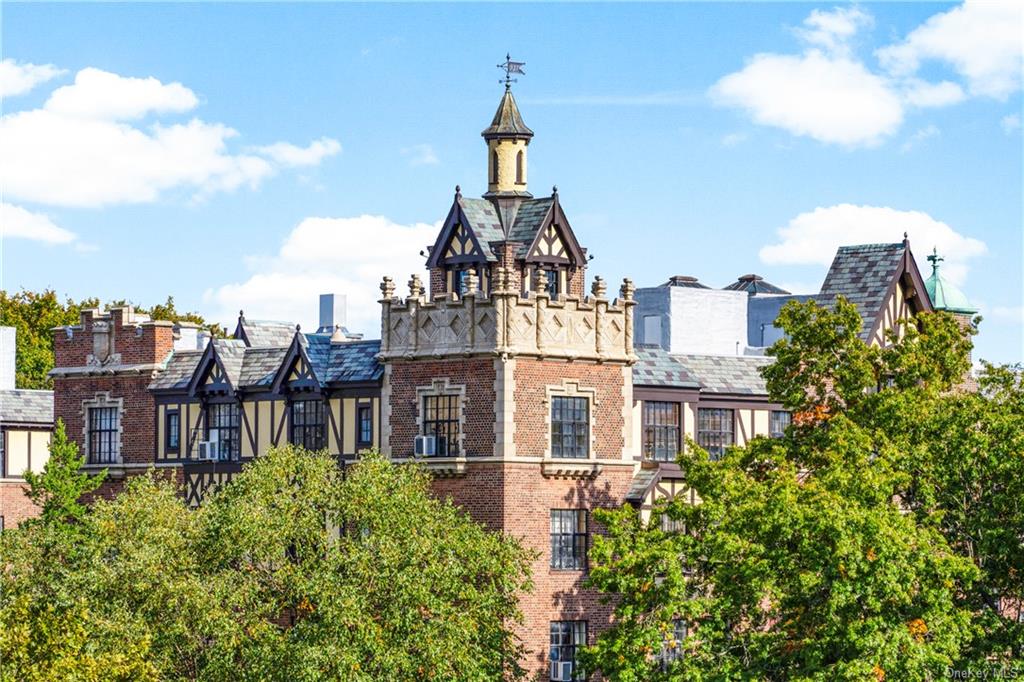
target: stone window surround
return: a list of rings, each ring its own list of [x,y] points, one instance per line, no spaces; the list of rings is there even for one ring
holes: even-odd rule
[[[595,431],[594,427],[596,407],[600,404],[596,389],[581,386],[579,380],[563,379],[561,384],[549,385],[545,386],[545,397],[543,402],[545,425],[547,434],[543,456],[544,460],[553,460],[552,453],[552,432],[551,411],[552,397],[582,397],[588,399],[588,452],[586,458],[578,458],[565,459],[564,461],[584,462],[595,460]]]
[[[93,398],[82,400],[80,414],[82,418],[83,453],[86,458],[86,466],[106,467],[110,464],[98,465],[89,464],[90,457],[89,412],[90,408],[104,408],[114,407],[117,411],[117,430],[116,453],[117,463],[122,463],[123,428],[123,417],[124,413],[123,404],[123,398],[111,398],[110,392],[96,392]]]
[[[416,387],[416,435],[422,435],[424,426],[424,398],[430,396],[453,395],[458,397],[458,420],[459,432],[457,440],[459,457],[463,457],[467,454],[464,447],[465,431],[465,410],[466,388],[465,384],[451,384],[448,377],[439,377],[432,380],[430,385]]]

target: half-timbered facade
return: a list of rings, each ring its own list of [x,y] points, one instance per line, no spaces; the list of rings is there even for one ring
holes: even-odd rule
[[[522,597],[521,637],[528,650],[527,666],[560,679],[574,670],[563,654],[592,639],[611,623],[611,608],[583,586],[595,508],[634,503],[648,521],[658,502],[682,495],[694,500],[674,460],[689,438],[717,457],[729,447],[785,432],[790,415],[769,400],[760,371],[778,307],[795,297],[751,274],[721,291],[684,276],[638,292],[628,278],[613,290],[598,276],[586,287],[587,254],[572,228],[558,191],[537,199],[528,191],[526,151],[534,133],[527,127],[508,88],[486,131],[488,191],[480,198],[464,197],[459,187],[426,257],[427,287],[417,273],[402,288],[386,277],[380,287],[381,339],[363,341],[327,324],[311,335],[290,324],[250,321],[241,314],[232,337],[197,345],[180,325],[144,319],[129,308],[83,312],[81,324],[56,330],[55,409],[83,445],[90,466],[110,469],[112,476],[104,494],[115,492],[125,476],[153,466],[177,478],[192,506],[270,448],[287,442],[334,454],[342,467],[365,449],[378,448],[398,462],[418,461],[433,473],[436,493],[450,497],[480,523],[518,537],[538,554],[532,569],[535,591]],[[841,294],[856,303],[865,321],[864,339],[881,345],[896,322],[932,307],[906,240],[898,244],[843,247],[816,297],[826,304]]]

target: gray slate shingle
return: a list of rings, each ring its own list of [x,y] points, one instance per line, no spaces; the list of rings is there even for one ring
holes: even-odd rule
[[[633,367],[633,383],[637,386],[677,388],[698,388],[704,393],[715,393],[739,395],[767,395],[767,390],[759,369],[772,362],[772,358],[760,356],[726,356],[671,354],[659,347],[641,346],[636,348],[638,360]]]
[[[533,242],[544,221],[554,200],[549,197],[523,201],[516,214],[514,223],[509,232],[509,240],[522,243],[519,255],[523,255]]]
[[[830,305],[840,294],[856,306],[863,320],[863,326],[860,336],[867,341],[891,283],[899,268],[906,248],[903,243],[844,246],[839,248],[820,291],[819,300],[823,305]]]
[[[288,347],[295,333],[295,325],[284,322],[249,320],[242,318],[240,322],[241,332],[250,347]]]
[[[18,424],[52,424],[54,419],[53,404],[53,391],[44,390],[16,389],[0,390],[0,423],[5,425]]]
[[[493,261],[497,259],[488,247],[489,242],[503,241],[505,237],[500,218],[497,213],[494,206],[489,200],[460,197],[459,203],[472,231],[476,236],[488,261]]]

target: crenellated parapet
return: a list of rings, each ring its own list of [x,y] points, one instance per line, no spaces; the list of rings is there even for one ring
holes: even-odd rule
[[[551,298],[540,281],[533,292],[523,295],[517,278],[507,268],[499,267],[489,294],[476,289],[476,272],[467,273],[465,295],[450,294],[427,301],[422,283],[416,274],[409,282],[409,294],[404,300],[396,296],[394,282],[386,277],[381,285],[382,323],[381,359],[423,359],[479,355],[518,356],[631,364],[635,359],[633,344],[633,312],[635,287],[629,279],[625,279],[615,300],[607,300],[607,287],[602,277],[595,278],[591,295],[581,300],[570,297]]]

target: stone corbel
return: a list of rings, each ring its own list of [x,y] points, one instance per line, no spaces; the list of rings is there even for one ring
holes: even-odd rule
[[[591,460],[578,461],[545,459],[541,465],[542,475],[549,478],[586,479],[593,479],[597,477],[603,468],[598,462]]]

